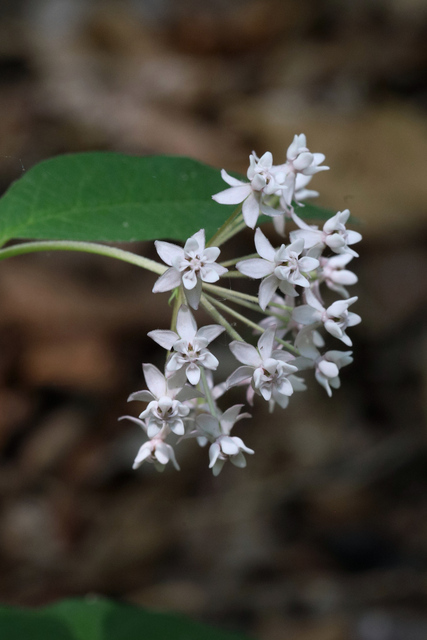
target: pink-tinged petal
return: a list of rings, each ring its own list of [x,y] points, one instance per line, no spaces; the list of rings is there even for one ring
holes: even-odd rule
[[[224,434],[228,435],[237,420],[239,416],[240,411],[244,405],[243,404],[239,404],[231,407],[225,411],[221,417],[221,426]],[[241,414],[241,418],[250,416],[248,414]]]
[[[184,252],[182,248],[174,244],[168,242],[156,240],[154,244],[157,252],[159,256],[167,265],[172,266],[174,260],[180,260],[184,257]]]
[[[269,241],[260,228],[256,228],[254,239],[256,250],[259,255],[266,260],[270,261],[274,261],[275,250]]]
[[[279,284],[279,279],[273,274],[265,278],[260,284],[258,298],[259,296],[259,304],[262,310],[265,310],[267,306],[271,300]]]
[[[357,283],[358,277],[352,272],[348,270],[343,269],[341,270],[337,270],[332,273],[330,279],[335,283],[341,285],[346,285],[348,286]],[[343,255],[348,255],[347,253]]]
[[[137,469],[145,460],[151,456],[151,449],[150,449],[146,446],[147,442],[145,444],[141,446],[135,459],[133,465],[132,469]]]
[[[308,290],[305,294],[305,298],[307,303],[312,307],[322,313],[324,312],[324,308],[320,301],[318,299],[314,294],[312,290]]]
[[[271,357],[272,352],[275,339],[275,328],[270,328],[265,331],[261,336],[258,341],[258,348],[261,355],[262,360],[266,361],[266,359]]]
[[[185,296],[188,303],[190,307],[196,310],[198,309],[199,304],[202,291],[202,281],[198,278],[196,285],[193,289],[189,290],[184,287]]]
[[[175,353],[170,357],[166,365],[166,371],[169,372],[175,372],[181,369],[183,365],[182,359],[180,358],[179,354]]]
[[[253,367],[245,366],[241,366],[235,371],[230,375],[226,381],[226,388],[228,389],[233,386],[238,385],[245,382],[249,382],[252,376],[254,370]]]
[[[194,363],[190,363],[186,368],[186,372],[187,378],[190,383],[191,384],[195,386],[199,383],[201,375],[200,368]]]
[[[154,454],[156,458],[160,463],[164,465],[168,463],[169,459],[169,455],[168,446],[163,442],[159,442],[156,446]]]
[[[204,397],[204,394],[198,390],[188,385],[186,385],[177,393],[176,398],[178,401],[183,402],[187,400]]]
[[[260,191],[265,188],[266,185],[266,181],[265,177],[259,174],[255,174],[251,181],[251,185],[252,189],[256,191]]]
[[[160,429],[159,425],[155,422],[151,422],[148,424],[147,431],[147,435],[150,439],[153,438],[158,435],[161,429]]]
[[[314,158],[313,159],[313,154],[307,151],[307,152],[300,153],[293,163],[296,170],[299,171],[303,171],[307,169],[312,163]]]
[[[261,365],[262,361],[259,354],[257,350],[254,346],[242,341],[232,341],[229,345],[229,347],[236,359],[246,365],[257,367]]]
[[[238,446],[234,441],[232,437],[228,436],[222,436],[219,443],[222,450],[224,454],[229,455],[235,455],[239,452],[239,448]]]
[[[158,278],[153,287],[152,292],[155,293],[170,291],[180,285],[181,281],[181,277],[179,272],[174,268],[170,267]]]
[[[263,259],[259,258],[250,259],[241,261],[236,264],[236,268],[241,273],[247,276],[255,279],[262,278],[272,273],[274,268],[274,264]]]
[[[253,229],[255,226],[259,216],[259,203],[255,197],[252,193],[244,200],[242,207],[242,211],[244,220],[247,226]]]
[[[279,405],[282,409],[286,409],[288,407],[289,403],[289,396],[284,395],[278,392],[277,389],[273,388],[272,397],[273,395],[273,401],[278,403]],[[270,406],[270,411],[271,413],[274,407],[274,405],[272,409]]]
[[[215,467],[214,466],[219,456],[221,451],[220,447],[218,443],[213,443],[210,448],[209,451],[209,455],[210,461],[209,468]]]
[[[304,247],[304,239],[300,237],[299,237],[290,244],[289,244],[287,248],[287,253],[289,257],[291,253],[295,253],[298,255],[303,251]]]
[[[298,324],[309,325],[319,321],[320,319],[319,312],[312,307],[308,305],[302,305],[293,309],[292,317]]]
[[[168,330],[154,330],[147,333],[147,335],[151,338],[158,344],[167,350],[171,350],[173,345],[179,338],[178,334],[172,331]]]
[[[183,421],[179,418],[177,418],[169,422],[169,425],[172,432],[179,436],[181,436],[185,434],[185,429]]]
[[[215,262],[219,256],[221,252],[221,250],[217,247],[209,247],[204,250],[203,255],[203,259],[208,262]]]
[[[189,240],[194,241],[197,243],[197,250],[201,252],[199,253],[204,253],[205,243],[205,231],[204,229],[200,229],[200,230],[191,236],[187,241],[188,242]]]
[[[348,230],[347,233],[347,245],[351,245],[358,242],[362,240],[362,235],[358,232],[352,230]]]
[[[244,201],[252,191],[250,184],[243,184],[239,186],[232,187],[216,194],[212,196],[212,199],[221,204],[225,204],[229,205],[238,204]]]
[[[240,180],[235,178],[229,174],[223,169],[221,171],[221,176],[224,181],[231,186],[235,187],[244,185],[248,185],[247,184]]]
[[[277,388],[278,392],[282,395],[291,396],[294,392],[294,390],[291,383],[287,378],[283,378],[277,386]]]
[[[267,386],[261,386],[258,390],[264,400],[269,401],[270,401],[272,393],[271,385]]]
[[[292,242],[298,239],[303,239],[304,243],[305,249],[309,249],[317,244],[320,244],[322,240],[322,232],[315,230],[298,229],[290,233],[290,238]]]
[[[208,344],[214,340],[222,333],[225,331],[225,328],[220,325],[212,324],[213,325],[208,325],[201,327],[197,333],[197,337],[203,338],[207,340]]]
[[[186,305],[182,305],[179,310],[177,316],[176,327],[180,337],[186,341],[191,342],[196,335],[197,331],[197,325],[192,313]]]
[[[182,276],[182,282],[185,289],[189,290],[193,289],[196,285],[198,280],[197,275],[195,271],[189,269],[184,272]]]
[[[150,402],[155,399],[154,398],[153,394],[148,391],[145,390],[139,391],[133,393],[129,395],[128,400],[129,401],[135,401]]]
[[[151,392],[156,398],[166,395],[166,381],[164,375],[160,372],[158,368],[153,365],[149,363],[143,363],[143,370],[146,382],[148,388]]]

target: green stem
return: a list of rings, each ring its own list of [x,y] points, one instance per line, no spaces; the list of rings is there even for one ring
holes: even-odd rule
[[[221,266],[227,267],[232,266],[241,261],[249,259],[257,258],[259,257],[257,253],[253,253],[242,257],[240,257],[226,261],[220,263]]]
[[[234,271],[229,271],[222,277],[241,278],[243,279],[249,277],[236,270],[232,270]]]
[[[206,244],[207,247],[212,246],[220,246],[224,242],[221,237],[225,234],[224,233],[233,222],[237,218],[241,211],[242,205],[239,205],[234,211],[231,215],[223,224],[218,230]]]
[[[210,413],[215,417],[217,417],[217,413],[214,401],[212,395],[211,390],[208,384],[205,371],[201,365],[200,369],[201,375],[201,380],[203,388],[204,393],[209,407]]]
[[[51,251],[73,251],[90,253],[113,258],[118,259],[143,268],[160,275],[166,271],[167,267],[155,261],[118,248],[89,242],[69,241],[42,241],[38,242],[27,242],[9,247],[0,250],[0,260],[16,256],[34,252]]]
[[[226,299],[234,300],[238,298],[252,302],[258,304],[258,297],[254,296],[237,291],[218,286],[213,284],[203,283],[203,288],[208,291],[216,295],[224,297]]]
[[[210,296],[205,293],[207,300],[220,309],[244,323],[248,326],[256,330],[261,333],[263,333],[267,330],[255,323],[233,309],[229,308],[224,304]],[[294,355],[300,356],[299,351],[291,344],[281,339],[276,336],[275,340],[282,344],[285,349]]]
[[[239,334],[216,308],[212,304],[206,297],[207,296],[203,294],[201,298],[200,304],[215,321],[224,326],[228,334],[235,340],[244,341],[242,337]]]

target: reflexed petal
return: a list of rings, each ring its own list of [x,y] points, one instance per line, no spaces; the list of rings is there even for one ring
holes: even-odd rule
[[[183,421],[179,418],[174,419],[168,422],[168,423],[172,432],[179,436],[184,435],[185,431],[184,425]]]
[[[271,385],[265,385],[258,388],[258,390],[259,392],[264,399],[264,400],[269,401],[271,398],[272,392]]]
[[[196,310],[198,309],[199,304],[202,291],[202,281],[198,278],[196,285],[193,289],[189,290],[184,287],[185,296],[189,306]]]
[[[156,445],[154,454],[158,461],[162,464],[167,464],[169,460],[169,456],[168,445],[167,446],[164,442],[160,442]]]
[[[196,422],[205,434],[210,438],[218,438],[221,434],[221,430],[219,424],[218,419],[213,416],[209,414],[202,414],[197,417]]]
[[[262,278],[272,273],[274,269],[274,264],[266,260],[259,258],[250,259],[241,261],[236,264],[236,269],[243,274],[255,279]]]
[[[205,369],[215,370],[219,367],[219,362],[217,358],[210,352],[206,349],[206,353],[203,354],[203,358],[201,358],[201,363]]]
[[[151,456],[151,448],[147,447],[148,443],[144,443],[139,450],[133,464],[133,469],[137,469],[147,458]]]
[[[158,240],[154,243],[157,252],[159,256],[167,265],[172,266],[173,260],[182,260],[184,256],[184,250],[180,247],[174,244],[167,242]]]
[[[224,412],[220,419],[222,429],[225,434],[229,434],[237,419],[239,415],[241,408],[245,405],[239,404],[231,407]]]
[[[223,169],[221,171],[221,176],[224,181],[231,186],[240,186],[248,184],[246,183],[245,183],[240,180],[235,178],[229,174]]]
[[[164,348],[170,350],[175,342],[180,338],[174,331],[168,330],[155,330],[154,331],[150,331],[147,335],[152,338],[155,342]]]
[[[152,292],[155,293],[169,291],[180,285],[181,281],[181,275],[174,267],[170,267],[157,279],[153,287]]]
[[[259,304],[262,310],[265,310],[267,306],[271,300],[279,284],[278,278],[273,274],[271,274],[262,281],[259,288],[259,295],[258,293],[259,300]]]
[[[195,320],[191,312],[186,305],[182,305],[178,311],[176,324],[177,330],[181,338],[191,343],[197,332],[197,325]]]
[[[229,347],[236,359],[246,365],[257,367],[262,363],[260,356],[257,350],[254,346],[242,341],[234,341],[229,344]]]
[[[256,228],[254,239],[256,250],[259,255],[266,260],[270,261],[274,261],[275,250],[260,228]]]
[[[252,193],[243,201],[242,211],[244,220],[247,226],[253,229],[256,223],[259,216],[259,203],[255,197]]]
[[[362,319],[359,315],[355,313],[349,312],[347,322],[347,326],[352,327],[350,326],[354,326],[358,324],[362,321]]]
[[[212,196],[212,199],[221,204],[238,204],[245,200],[252,191],[250,184],[243,184],[240,186],[235,186],[220,192]]]
[[[293,309],[292,317],[297,323],[305,325],[309,325],[319,321],[320,319],[320,315],[318,311],[312,307],[308,305],[302,305]]]
[[[263,361],[271,357],[272,352],[275,338],[275,329],[271,328],[266,330],[261,336],[258,341],[258,347],[261,357]]]
[[[237,455],[231,457],[230,460],[232,464],[239,468],[245,468],[247,464],[246,460],[241,450]]]
[[[221,451],[219,444],[215,442],[211,446],[209,450],[209,454],[210,462],[209,468],[212,468],[215,464]]]
[[[227,389],[244,382],[249,382],[252,377],[254,371],[253,367],[245,366],[240,367],[230,375],[226,381],[226,385]]]
[[[356,243],[362,240],[362,235],[358,232],[352,230],[348,230],[347,233],[347,244],[351,245],[352,244]]]
[[[129,395],[128,400],[129,401],[138,401],[149,402],[153,400],[154,400],[154,398],[153,394],[148,391],[144,390],[140,391],[137,391]]]
[[[153,365],[149,363],[143,363],[143,370],[146,382],[148,388],[157,399],[166,394],[166,381],[164,375],[160,372],[158,368]]]
[[[225,328],[220,325],[212,324],[213,325],[208,325],[201,327],[197,333],[197,337],[203,338],[207,340],[208,344],[218,337],[222,333],[225,331]]]

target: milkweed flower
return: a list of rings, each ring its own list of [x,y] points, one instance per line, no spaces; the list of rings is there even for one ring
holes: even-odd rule
[[[255,451],[246,446],[241,438],[230,435],[231,430],[236,422],[244,418],[251,417],[248,413],[239,414],[243,405],[235,405],[228,409],[218,417],[206,413],[199,415],[196,419],[197,429],[193,435],[205,438],[212,443],[209,450],[210,466],[214,475],[218,475],[227,459],[236,466],[242,468],[246,466],[245,453],[253,455]]]
[[[177,331],[167,330],[154,330],[147,334],[166,350],[175,350],[166,365],[166,372],[176,372],[183,369],[190,384],[195,385],[199,383],[201,374],[200,367],[215,371],[219,364],[218,360],[207,348],[208,344],[224,332],[225,328],[220,325],[207,325],[198,330],[196,322],[188,307],[181,306],[177,315],[176,327]]]
[[[286,295],[294,297],[298,295],[294,287],[298,285],[304,288],[309,287],[310,283],[304,274],[314,270],[319,266],[319,261],[315,258],[307,256],[301,256],[304,248],[304,240],[299,238],[286,247],[283,243],[276,251],[262,231],[258,228],[255,233],[255,245],[260,258],[254,258],[238,262],[236,268],[243,274],[253,278],[265,278],[261,283],[259,290],[259,303],[262,310],[266,309],[278,287]]]
[[[250,155],[250,165],[247,171],[247,176],[250,182],[246,183],[231,176],[224,170],[220,171],[222,178],[231,187],[212,196],[215,201],[221,204],[236,204],[243,203],[242,208],[243,219],[248,227],[254,228],[261,213],[270,216],[280,216],[282,212],[270,206],[265,200],[270,196],[282,192],[285,176],[284,172],[273,171],[273,158],[271,152],[266,152],[259,159],[254,153]]]
[[[182,284],[189,305],[194,309],[198,308],[202,290],[202,282],[211,283],[217,282],[221,276],[229,270],[216,263],[221,250],[217,247],[205,247],[205,231],[202,229],[186,240],[183,248],[171,243],[163,241],[155,241],[155,245],[158,255],[169,267],[156,281],[153,288],[154,293],[169,291]]]
[[[297,216],[293,216],[293,219],[300,228],[291,232],[290,237],[292,241],[299,239],[303,239],[305,244],[305,248],[309,249],[317,245],[321,248],[329,247],[334,253],[341,254],[348,254],[358,258],[358,254],[349,246],[359,242],[362,238],[361,234],[352,230],[347,230],[345,225],[350,215],[350,211],[348,209],[339,212],[325,222],[321,231],[315,226],[311,226],[306,223]]]
[[[297,367],[288,362],[293,358],[290,354],[279,349],[273,349],[275,338],[275,328],[265,330],[259,339],[257,344],[258,348],[242,341],[232,341],[229,346],[233,354],[244,366],[240,367],[227,378],[227,388],[249,381],[255,393],[262,396],[267,401],[273,399],[281,406],[286,406],[288,402],[288,396],[292,395],[294,390],[288,376],[297,371]]]

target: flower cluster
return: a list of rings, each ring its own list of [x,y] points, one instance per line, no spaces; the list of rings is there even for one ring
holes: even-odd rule
[[[257,399],[266,401],[271,412],[276,404],[285,409],[294,392],[307,389],[300,372],[312,372],[316,381],[331,395],[340,385],[340,369],[352,362],[352,351],[329,348],[329,341],[339,341],[347,347],[353,346],[347,330],[362,321],[360,316],[349,309],[358,299],[346,289],[357,282],[357,276],[346,267],[357,254],[352,246],[361,240],[361,234],[346,228],[351,213],[346,210],[333,215],[319,228],[308,223],[296,214],[295,206],[319,193],[306,188],[315,174],[329,168],[323,165],[324,155],[308,151],[305,135],[295,136],[286,153],[286,162],[274,166],[272,154],[267,152],[259,158],[254,152],[250,156],[246,182],[233,177],[223,170],[220,174],[230,187],[212,196],[217,203],[239,205],[229,219],[207,244],[203,228],[191,236],[182,247],[163,241],[155,241],[157,253],[167,266],[154,285],[153,293],[172,291],[173,310],[171,328],[151,330],[148,335],[167,351],[164,372],[148,362],[142,365],[147,389],[130,394],[129,400],[145,403],[138,417],[124,416],[140,426],[147,436],[135,459],[134,468],[148,461],[161,471],[169,462],[179,470],[173,444],[192,437],[202,447],[209,443],[209,466],[217,476],[227,460],[238,467],[246,466],[246,456],[255,453],[238,437],[230,434],[238,420],[251,416],[241,412],[243,405],[238,404],[222,410],[217,403],[231,387],[244,387],[247,402],[252,406]],[[246,226],[254,229],[261,214],[273,217],[273,230],[283,237],[276,244],[259,227],[254,235],[255,254],[218,264],[220,246]],[[218,385],[213,382],[221,363],[211,346],[220,335],[224,347],[224,332],[230,337],[229,350],[241,365]],[[247,278],[260,281],[257,296],[215,284],[225,275],[230,284],[231,278]],[[200,307],[211,316],[215,323],[198,327],[192,311]],[[227,315],[252,329],[246,341],[227,319]],[[295,228],[290,232],[288,243],[284,238],[286,217],[292,219]],[[261,316],[256,323],[244,314],[248,309]],[[341,299],[324,301],[324,288],[328,296],[337,294]],[[252,333],[258,334],[256,346],[250,343]]]

